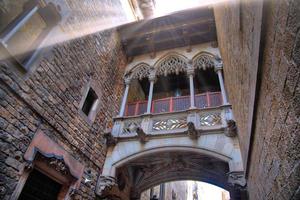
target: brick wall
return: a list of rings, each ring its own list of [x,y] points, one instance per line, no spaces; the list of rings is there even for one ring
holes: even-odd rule
[[[254,1],[243,1],[242,5],[226,6],[216,9],[216,15],[219,45],[224,62],[224,74],[230,101],[233,105],[235,115],[238,125],[240,142],[243,153],[243,160],[247,159],[247,146],[251,144],[247,171],[248,177],[248,192],[251,200],[280,199],[300,199],[300,166],[299,157],[300,153],[299,142],[300,86],[299,80],[300,72],[300,57],[299,53],[300,43],[300,5],[298,0],[290,1],[284,0],[282,1],[265,1],[263,12],[261,45],[259,50],[262,56],[259,64],[255,65],[258,60],[255,56],[255,45],[257,41],[255,23],[260,14],[254,15],[259,9],[259,2],[256,6]],[[257,98],[255,106],[250,103],[251,97],[254,93],[253,86],[256,75],[255,66],[258,66]],[[249,114],[253,109],[254,111],[252,131]],[[252,132],[253,139],[249,139]]]
[[[108,30],[72,40],[53,46],[42,58],[34,72],[27,77],[21,75],[10,65],[1,62],[0,73],[0,127],[1,131],[0,138],[1,155],[0,168],[0,199],[8,199],[14,190],[19,179],[19,173],[24,165],[23,155],[36,132],[40,129],[85,166],[85,176],[88,169],[91,169],[92,181],[88,183],[81,183],[80,189],[75,195],[74,199],[94,199],[94,188],[97,178],[102,169],[106,152],[103,136],[104,131],[107,126],[111,126],[113,116],[117,115],[123,88],[122,77],[126,63],[126,58],[122,51],[118,35],[115,30]],[[88,123],[79,112],[79,106],[86,86],[91,79],[98,88],[93,88],[101,92],[100,109],[93,124]]]

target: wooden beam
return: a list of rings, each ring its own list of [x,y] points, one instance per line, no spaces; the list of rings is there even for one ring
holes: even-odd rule
[[[137,32],[139,31],[129,31],[130,33],[128,37],[122,37],[122,42],[129,42],[130,40],[134,40],[139,37],[145,37],[145,35],[152,34],[150,35],[155,35],[161,32],[167,31],[171,32],[169,31],[175,30],[183,26],[189,27],[190,26],[199,25],[204,24],[202,25],[208,24],[210,27],[213,23],[214,26],[214,19],[212,18],[206,18],[204,19],[200,19],[185,23],[174,24],[170,24],[168,25],[155,28],[152,29],[148,31],[140,33]],[[122,33],[121,31],[121,35],[124,34],[126,35],[126,33]],[[143,25],[146,26],[147,26],[147,24]],[[131,30],[133,30],[132,28]]]

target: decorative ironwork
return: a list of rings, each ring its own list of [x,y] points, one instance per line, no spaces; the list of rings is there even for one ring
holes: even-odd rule
[[[123,129],[122,134],[129,134],[137,131],[136,130],[136,129],[141,126],[141,120],[136,120],[132,121],[126,121],[125,120]]]
[[[213,68],[214,66],[214,57],[210,55],[206,54],[201,54],[195,58],[193,62],[194,69],[195,68],[202,69]]]
[[[186,128],[187,126],[187,121],[185,117],[183,118],[172,119],[154,120],[153,123],[152,129],[155,131],[170,130]]]
[[[200,125],[203,126],[211,126],[218,125],[222,124],[221,120],[221,116],[220,113],[210,113],[208,114],[200,115]]]
[[[137,65],[132,72],[131,77],[131,79],[138,79],[140,80],[144,78],[149,77],[150,73],[150,67],[149,65],[144,63],[141,63]]]
[[[163,75],[168,76],[166,75],[174,73],[179,74],[179,72],[182,72],[187,70],[187,66],[188,66],[186,61],[180,57],[175,55],[170,55],[172,56],[169,56],[164,59],[158,64],[156,74],[159,75]]]

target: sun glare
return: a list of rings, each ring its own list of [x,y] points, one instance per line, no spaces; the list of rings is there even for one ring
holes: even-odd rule
[[[156,17],[168,14],[174,12],[191,8],[193,8],[210,5],[221,2],[225,1],[227,0],[155,0],[155,11],[154,16]]]

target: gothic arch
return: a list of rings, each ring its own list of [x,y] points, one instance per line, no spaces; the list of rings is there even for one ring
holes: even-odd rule
[[[228,190],[230,187],[227,175],[229,171],[228,158],[224,157],[216,156],[212,154],[208,154],[204,151],[201,151],[186,147],[187,148],[175,148],[177,149],[164,148],[160,149],[159,153],[152,151],[144,153],[140,156],[133,157],[128,161],[119,166],[116,170],[117,175],[119,172],[127,173],[125,172],[134,173],[131,180],[132,190],[131,197],[138,198],[142,191],[143,191],[161,183],[170,181],[187,180],[193,180],[206,182]]]
[[[187,70],[188,66],[188,59],[183,55],[173,52],[172,52],[163,56],[156,62],[154,66],[156,70],[156,75],[163,75],[174,74],[172,73],[178,74],[179,72],[183,72]]]
[[[196,69],[205,69],[203,70],[210,68],[214,68],[216,59],[215,55],[212,54],[207,52],[201,52],[197,54],[192,58],[193,67]]]
[[[140,63],[136,65],[128,72],[127,72],[125,76],[127,76],[131,79],[138,79],[140,80],[144,78],[148,78],[149,77],[151,68],[149,64],[143,62],[141,63]]]

